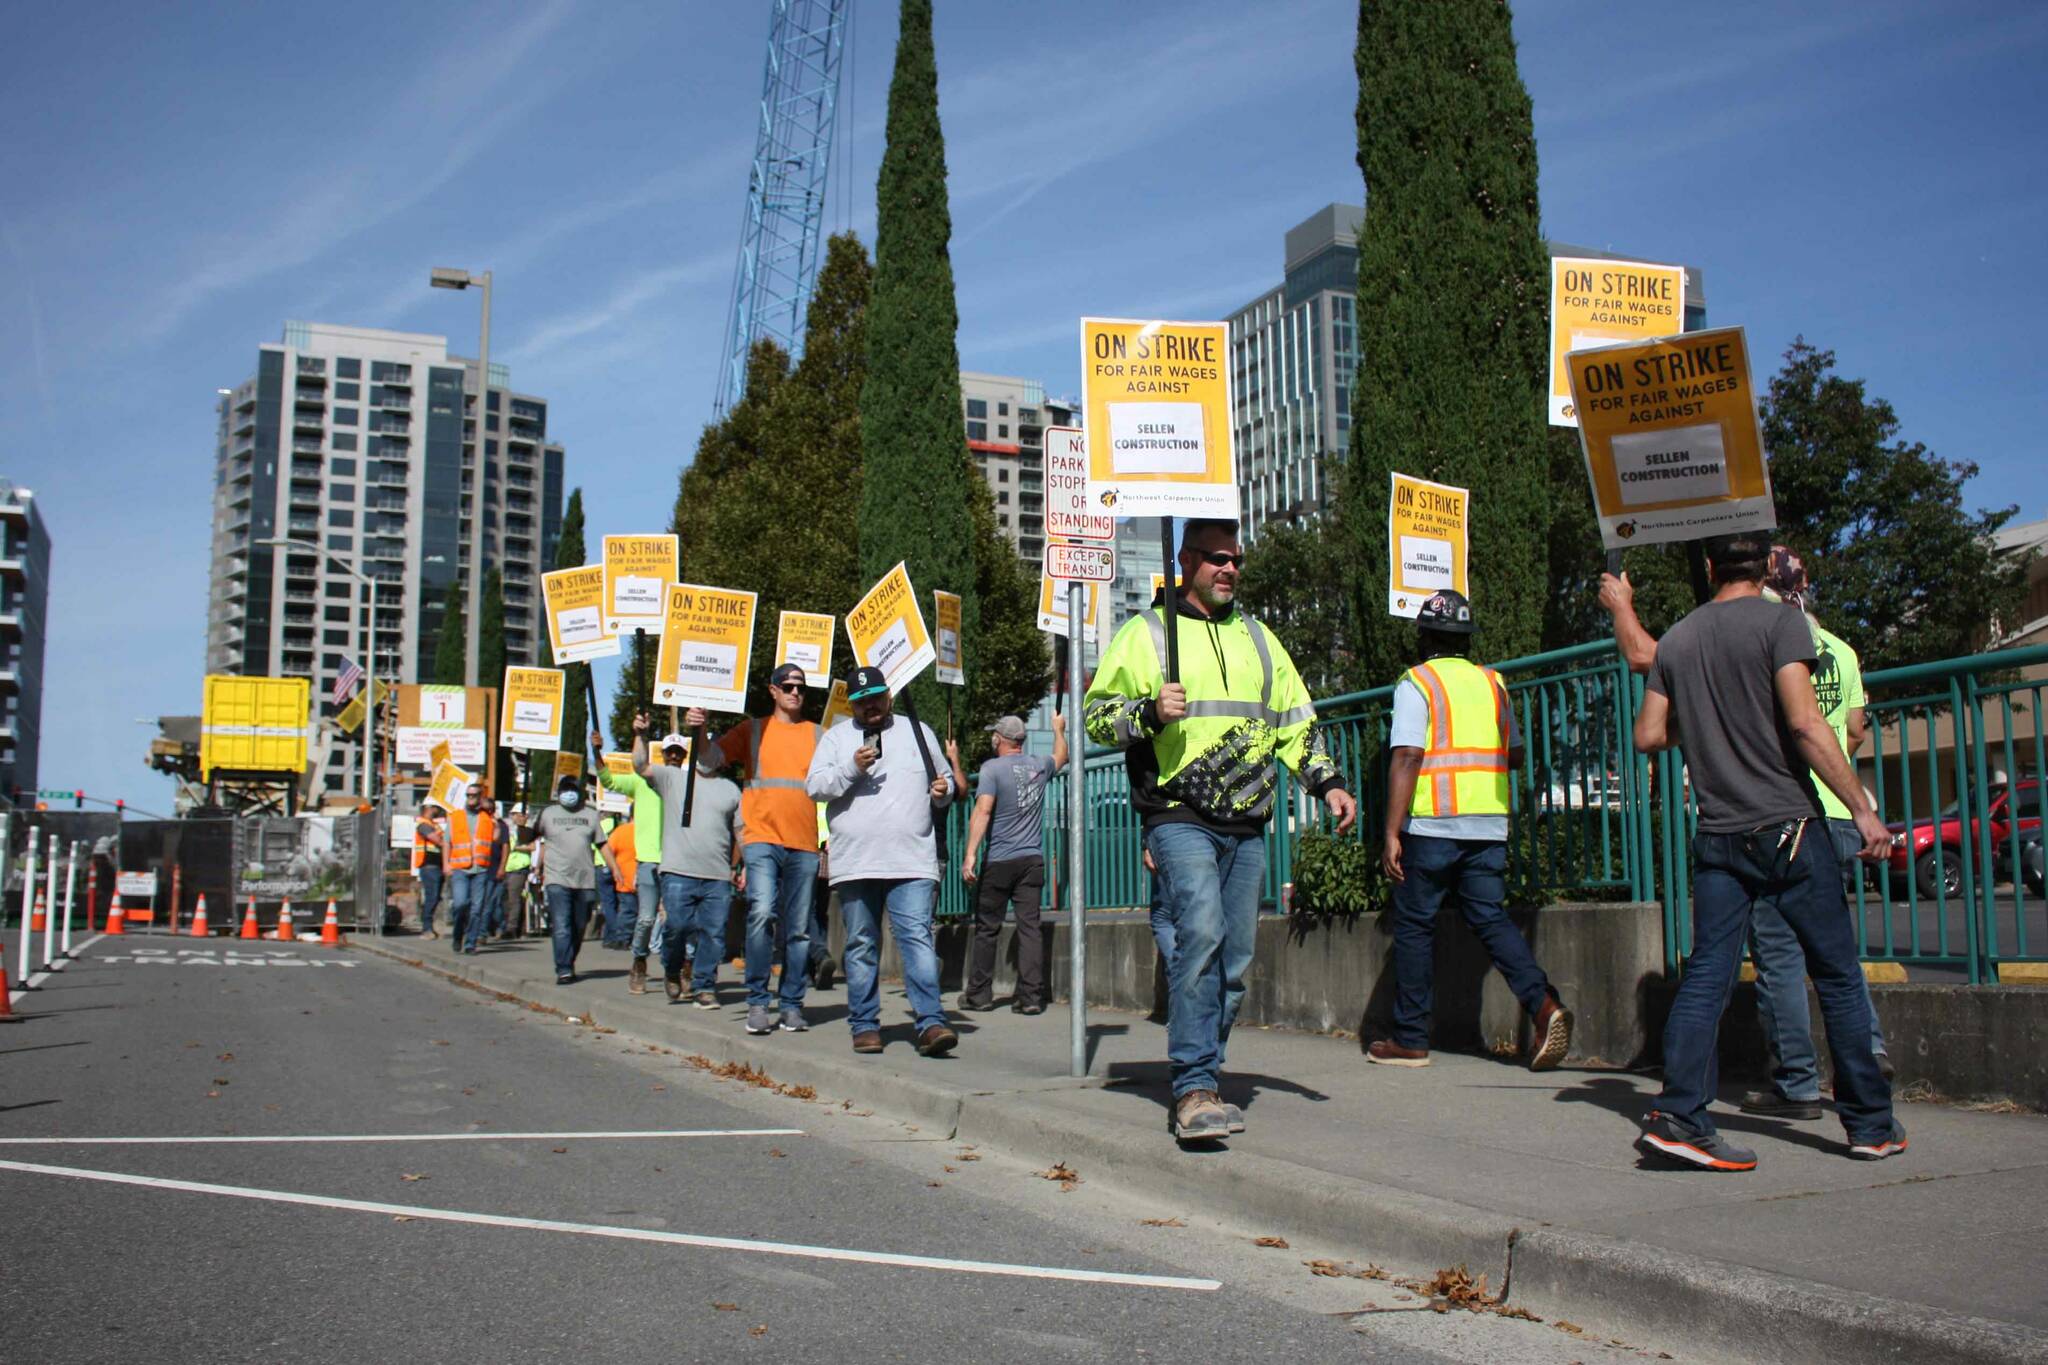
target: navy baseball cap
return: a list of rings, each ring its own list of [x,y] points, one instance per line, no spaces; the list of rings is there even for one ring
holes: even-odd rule
[[[881,669],[871,666],[862,666],[854,669],[847,678],[848,700],[855,701],[875,695],[888,693],[890,689]]]

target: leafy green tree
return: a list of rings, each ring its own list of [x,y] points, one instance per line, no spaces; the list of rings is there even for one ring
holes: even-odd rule
[[[1389,471],[1438,480],[1473,489],[1470,535],[1472,594],[1491,658],[1531,653],[1538,645],[1543,615],[1551,469],[1546,434],[1548,263],[1539,217],[1536,150],[1529,97],[1518,73],[1509,8],[1498,0],[1440,0],[1425,4],[1361,0],[1356,53],[1358,154],[1369,201],[1361,236],[1358,292],[1361,364],[1355,385],[1347,502],[1360,675],[1383,683],[1412,661],[1412,628],[1385,611]]]
[[[972,763],[992,754],[992,741],[981,728],[1006,713],[1027,716],[1046,694],[1051,663],[1046,636],[1037,629],[1038,577],[1028,572],[1000,531],[987,483],[978,476],[972,479],[970,510],[974,527],[975,592],[980,604],[980,640],[969,637],[965,643],[965,687],[960,709],[967,719],[966,733],[955,732],[961,741],[964,761]],[[943,720],[934,720],[934,730],[941,730]]]
[[[1249,551],[1239,583],[1239,598],[1245,609],[1279,637],[1314,696],[1322,698],[1381,684],[1389,679],[1364,676],[1357,660],[1353,619],[1347,597],[1351,535],[1341,495],[1332,499],[1332,510],[1319,520],[1297,523],[1273,523],[1263,527]]]
[[[1974,462],[1940,459],[1922,443],[1902,441],[1898,417],[1888,401],[1867,396],[1864,382],[1836,374],[1834,352],[1815,348],[1800,337],[1786,350],[1783,366],[1768,385],[1760,413],[1782,539],[1803,555],[1815,590],[1814,613],[1856,648],[1867,671],[1972,653],[1985,646],[1991,621],[2014,625],[2022,608],[2026,563],[1995,551],[1991,538],[2015,513],[2016,507],[1967,511],[1963,485],[1979,471]]]
[[[622,664],[615,687],[608,729],[615,750],[630,751],[634,738],[631,721],[638,710],[654,710],[651,698],[659,649],[659,635],[654,632],[636,632],[625,637]],[[641,679],[646,680],[646,691],[638,690]]]
[[[464,582],[459,575],[449,582],[443,606],[433,663],[433,680],[435,684],[461,686],[465,681],[466,657],[466,610]]]
[[[966,673],[972,679],[993,642],[983,633],[975,547],[976,478],[965,445],[956,340],[957,310],[949,254],[950,216],[933,44],[931,0],[903,0],[878,187],[876,268],[867,325],[868,367],[860,403],[864,470],[859,516],[861,583],[870,584],[901,560],[929,610],[929,593],[939,587],[961,594]],[[911,689],[927,723],[943,709],[939,686],[928,674]]]

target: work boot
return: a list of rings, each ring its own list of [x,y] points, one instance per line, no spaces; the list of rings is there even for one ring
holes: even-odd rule
[[[715,1010],[719,1008],[718,1002],[714,992],[709,990],[695,992],[693,1003],[695,1008],[707,1010]]]
[[[1554,1069],[1564,1058],[1569,1050],[1573,1025],[1573,1016],[1553,993],[1533,1016],[1535,1048],[1527,1065],[1532,1072]]]
[[[1229,1136],[1229,1114],[1214,1091],[1199,1089],[1190,1091],[1176,1098],[1172,1119],[1173,1136],[1182,1143],[1219,1140]]]
[[[1739,1104],[1740,1111],[1750,1114],[1793,1120],[1813,1121],[1822,1118],[1823,1110],[1818,1099],[1804,1100],[1788,1098],[1773,1089],[1746,1092]]]
[[[645,994],[647,989],[647,961],[643,958],[634,958],[631,963],[628,980],[628,990],[630,994],[638,995]]]
[[[684,993],[683,980],[680,972],[666,972],[663,979],[666,996],[671,1003],[680,1002]]]
[[[1228,1129],[1231,1134],[1241,1133],[1247,1129],[1243,1111],[1240,1106],[1228,1103],[1222,1105],[1225,1112]]]
[[[880,1054],[883,1050],[883,1042],[879,1032],[872,1031],[854,1034],[851,1045],[856,1053],[867,1054]]]
[[[923,1030],[919,1035],[916,1046],[920,1054],[929,1057],[939,1057],[951,1052],[958,1043],[958,1035],[945,1024],[934,1024]]]
[[[1367,1061],[1373,1063],[1401,1067],[1418,1068],[1430,1065],[1430,1056],[1427,1049],[1411,1049],[1403,1047],[1390,1040],[1384,1039],[1372,1042],[1367,1049]]]

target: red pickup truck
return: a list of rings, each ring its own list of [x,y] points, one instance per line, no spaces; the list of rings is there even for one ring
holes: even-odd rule
[[[1951,805],[1936,817],[1908,824],[1892,821],[1891,873],[1896,878],[1912,873],[1922,896],[1933,897],[1940,891],[1950,897],[1960,895],[1962,884],[1962,852],[1965,822],[1958,807]],[[2043,791],[2039,778],[2024,778],[2014,785],[1993,787],[1988,811],[1992,874],[2000,883],[2013,880],[2013,816],[2017,799],[2019,863],[2028,890],[2042,892]],[[1976,820],[1970,820],[1968,837],[1974,842],[1978,832]]]

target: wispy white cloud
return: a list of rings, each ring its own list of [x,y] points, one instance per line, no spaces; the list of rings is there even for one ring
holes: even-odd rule
[[[20,280],[23,293],[33,374],[45,421],[52,421],[56,412],[50,377],[42,311],[34,271],[6,215],[0,212],[0,245],[4,245]]]
[[[359,140],[373,155],[355,154],[303,174],[274,197],[282,211],[269,216],[261,231],[222,235],[205,244],[168,288],[147,300],[127,335],[146,344],[173,334],[191,312],[221,293],[318,260],[342,243],[417,206],[445,185],[557,90],[566,76],[563,64],[553,63],[541,74],[526,70],[527,64],[571,14],[571,0],[550,0],[513,22],[493,25],[478,41],[457,43],[449,53],[426,64],[385,106],[391,110],[383,126]],[[415,166],[393,165],[394,149],[418,144],[421,126],[455,131],[433,143],[442,153]]]
[[[542,321],[510,348],[507,357],[512,363],[535,364],[561,353],[567,346],[586,337],[611,330],[656,301],[681,288],[704,286],[720,280],[731,269],[732,257],[721,251],[702,254],[676,265],[633,272],[606,298],[595,305],[564,312]]]

